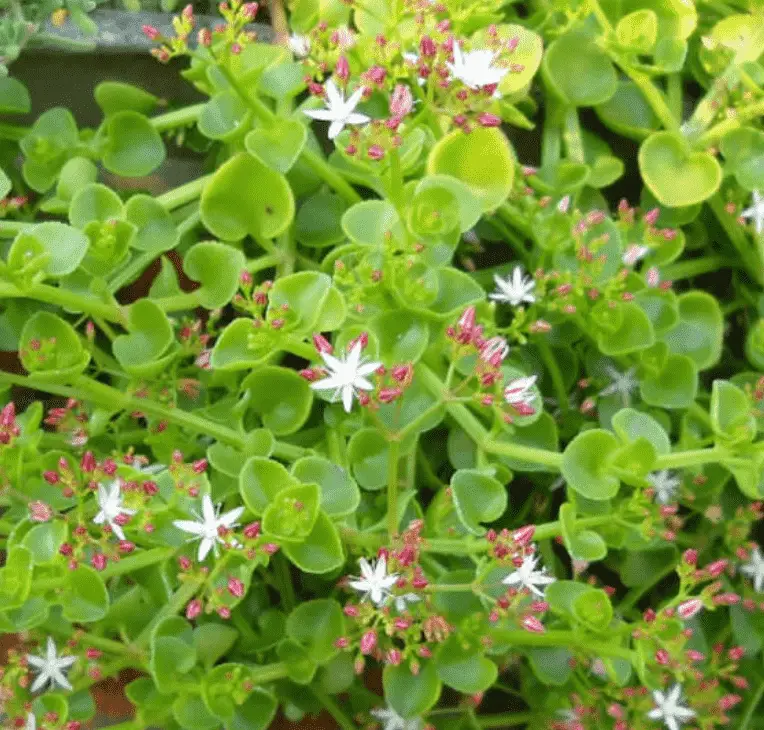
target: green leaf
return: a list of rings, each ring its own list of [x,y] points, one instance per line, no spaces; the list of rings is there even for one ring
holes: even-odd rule
[[[91,356],[83,348],[76,332],[66,321],[51,313],[39,311],[27,320],[21,333],[19,354],[22,363],[28,372],[32,373],[39,378],[45,378],[51,380],[65,380],[81,373],[87,366]]]
[[[60,213],[65,214],[68,210],[68,204],[76,193],[82,188],[89,184],[95,183],[98,173],[98,169],[92,161],[84,157],[74,157],[65,163],[61,170],[56,189],[56,195],[65,208]]]
[[[317,665],[310,657],[307,650],[299,644],[291,639],[288,638],[281,641],[276,648],[276,652],[279,659],[285,663],[287,672],[289,679],[297,684],[304,685],[309,684],[313,679],[317,670]]]
[[[310,333],[319,328],[317,323],[322,314],[322,310],[330,296],[332,281],[328,275],[314,271],[304,271],[278,278],[269,293],[269,318],[286,318],[288,324],[303,332]]]
[[[124,111],[131,111],[147,115],[155,111],[160,101],[158,97],[134,85],[115,81],[103,81],[95,86],[94,95],[96,102],[106,116],[112,115]]]
[[[172,707],[173,717],[184,730],[215,730],[220,727],[220,720],[208,710],[201,696],[193,694],[182,694],[175,699],[172,703]]]
[[[597,631],[606,631],[610,626],[613,616],[613,610],[607,593],[602,589],[589,588],[586,592],[575,598],[572,603],[573,615],[579,622]]]
[[[367,200],[355,204],[344,213],[341,220],[341,226],[346,236],[352,241],[359,244],[380,247],[384,247],[391,237],[396,240],[401,240],[404,235],[404,230],[398,214],[394,206],[389,202],[382,200]]]
[[[287,557],[301,570],[307,573],[323,574],[337,570],[344,564],[345,557],[341,540],[338,531],[331,521],[323,512],[319,512],[318,518],[311,532],[302,543],[287,543],[283,544],[283,550]]]
[[[713,380],[710,408],[711,423],[714,433],[726,442],[736,444],[753,441],[756,436],[757,430],[756,420],[752,412],[752,405],[749,398],[744,391],[726,380]]]
[[[254,320],[244,317],[235,319],[227,325],[213,347],[210,360],[212,368],[216,370],[228,370],[233,371],[251,368],[268,355],[269,351],[268,347],[258,347],[253,340],[255,329]]]
[[[593,562],[603,560],[607,554],[607,546],[603,538],[596,532],[589,530],[583,530],[574,534],[566,546],[571,556],[574,560],[579,560],[589,562]]]
[[[339,652],[334,643],[346,633],[345,618],[340,605],[335,600],[320,599],[302,603],[295,608],[289,616],[286,623],[286,633],[294,641],[304,647],[312,660],[318,664],[322,664],[328,661]]]
[[[302,482],[317,483],[320,489],[321,507],[328,515],[336,517],[352,514],[358,507],[361,497],[358,487],[345,469],[322,457],[316,456],[308,456],[298,460],[292,466],[291,475]]]
[[[277,701],[268,692],[256,686],[249,694],[244,703],[236,708],[233,717],[226,726],[226,730],[265,730],[270,727],[278,707]]]
[[[13,246],[22,246],[28,251],[35,250],[46,256],[45,270],[48,275],[54,277],[62,277],[74,272],[80,264],[88,250],[89,240],[82,232],[63,223],[48,221],[37,225],[27,231],[20,232],[14,242]]]
[[[267,128],[262,127],[255,129],[248,133],[245,139],[245,146],[248,152],[253,155],[270,168],[280,173],[287,173],[297,160],[302,152],[307,141],[307,131],[305,127],[300,121],[286,119],[280,121],[277,127]]]
[[[623,80],[618,83],[617,90],[609,100],[595,107],[595,111],[605,125],[623,136],[640,141],[649,135],[651,131],[656,130],[660,127],[660,121],[642,94],[639,88],[631,80]]]
[[[620,44],[640,54],[649,54],[656,44],[658,32],[658,17],[652,10],[644,9],[629,13],[620,19],[616,27],[616,36]]]
[[[723,336],[724,320],[718,301],[711,295],[700,291],[690,291],[678,296],[679,323],[662,337],[672,352],[689,356],[695,363],[699,369],[706,369],[716,364],[721,357]]]
[[[108,611],[109,603],[109,596],[103,581],[95,570],[85,565],[81,565],[68,573],[66,589],[60,596],[63,617],[72,622],[92,623],[105,617]]]
[[[232,299],[238,288],[240,275],[246,264],[245,257],[241,251],[223,243],[205,241],[192,246],[185,255],[183,262],[183,269],[190,278],[201,283],[201,287],[196,293],[202,306],[208,309],[214,309],[224,306]]]
[[[299,484],[280,463],[263,457],[253,456],[248,459],[242,468],[239,480],[239,490],[245,504],[250,511],[257,515],[261,515],[273,499],[283,490]]]
[[[508,501],[507,492],[503,485],[493,477],[479,471],[470,469],[463,469],[455,472],[450,482],[455,509],[460,520],[466,529],[473,534],[480,535],[485,534],[485,529],[478,523],[487,522],[492,522],[500,518],[507,508]]]
[[[616,413],[611,420],[612,426],[617,435],[626,443],[634,441],[639,438],[646,438],[653,446],[657,455],[668,454],[672,448],[669,436],[659,422],[647,414],[631,408],[623,408]]]
[[[459,638],[456,634],[452,634],[436,651],[433,660],[435,664],[438,677],[448,686],[464,694],[474,694],[484,692],[492,686],[498,677],[498,670],[495,663],[483,656],[485,649],[477,639]]]
[[[323,190],[302,201],[295,220],[295,239],[303,245],[315,248],[321,248],[337,244],[343,241],[345,234],[342,228],[341,221],[347,207],[346,201],[338,195]]]
[[[427,173],[450,175],[465,184],[480,201],[484,212],[495,209],[506,199],[511,190],[514,178],[515,157],[513,149],[503,132],[497,128],[484,128],[480,127],[465,135],[461,130],[455,130],[438,141],[431,150],[427,163]]]
[[[226,655],[236,642],[239,637],[239,632],[234,628],[218,623],[208,623],[197,627],[193,632],[193,643],[198,661],[208,670],[220,659]]]
[[[655,406],[672,409],[687,408],[694,402],[698,387],[698,374],[697,367],[691,358],[685,355],[669,354],[659,372],[649,373],[640,379],[640,394],[645,403]]]
[[[191,684],[193,680],[186,676],[196,665],[197,657],[192,627],[188,622],[177,616],[170,616],[159,623],[153,631],[150,642],[150,650],[149,669],[159,691],[166,694],[177,692],[184,684]]]
[[[115,357],[127,373],[144,377],[150,377],[157,374],[166,364],[161,358],[174,341],[174,332],[166,314],[151,299],[140,299],[131,305],[128,311],[128,334],[118,336],[112,343],[112,349]]]
[[[720,142],[720,148],[726,162],[725,171],[733,172],[739,184],[749,191],[761,190],[764,186],[764,132],[751,127],[742,127],[728,132]]]
[[[547,685],[562,686],[568,682],[573,671],[572,665],[573,655],[568,649],[555,647],[541,648],[525,650],[532,669],[537,678],[543,683]]]
[[[260,416],[264,426],[278,436],[294,433],[303,426],[309,415],[313,401],[313,393],[305,379],[291,369],[274,366],[264,366],[259,368],[246,378],[241,388],[248,390],[251,396],[249,408]]]
[[[352,435],[348,444],[347,456],[354,478],[363,489],[372,490],[381,489],[386,483],[386,473],[389,454],[389,444],[381,433],[376,428],[364,428],[357,431]]]
[[[604,354],[610,356],[622,356],[651,346],[655,339],[651,323],[644,311],[636,304],[632,302],[621,302],[616,304],[615,308],[610,308],[606,302],[602,302],[593,309],[592,316],[599,326],[597,330],[597,341],[600,351]],[[606,317],[607,323],[603,321]]]
[[[27,134],[18,144],[26,158],[22,168],[22,173],[25,180],[33,189],[40,193],[47,192],[54,184],[59,171],[68,158],[71,151],[78,145],[79,136],[74,117],[66,108],[56,107],[41,114]]]
[[[314,484],[300,484],[282,490],[275,496],[264,512],[262,524],[264,533],[275,538],[281,542],[300,542],[306,538],[312,530],[318,517],[320,496],[318,486]]]
[[[59,549],[68,536],[68,528],[65,522],[57,520],[46,523],[36,525],[23,537],[22,544],[31,552],[34,563],[39,564],[49,563],[57,557]]]
[[[77,228],[83,228],[92,221],[106,222],[122,218],[124,209],[121,199],[115,192],[106,186],[98,183],[91,183],[80,188],[72,198],[69,209],[69,222]]]
[[[377,336],[379,344],[379,358],[385,366],[407,363],[415,363],[420,359],[427,347],[429,336],[429,330],[425,322],[418,318],[412,313],[405,310],[392,309],[384,312],[377,316],[371,323],[371,328]]]
[[[33,564],[34,558],[33,554],[27,547],[20,545],[15,545],[8,550],[5,560],[5,565],[0,571],[0,597],[3,610],[6,610],[23,606],[31,590]]]
[[[412,673],[407,664],[393,665],[386,665],[383,671],[383,683],[385,699],[393,709],[403,718],[412,718],[423,714],[433,707],[438,701],[441,690],[441,682],[433,661],[423,661],[417,674]]]
[[[106,135],[102,159],[105,169],[123,177],[139,177],[149,175],[164,162],[166,154],[165,147],[160,134],[145,116],[135,111],[121,111],[106,118],[101,131]]]
[[[579,434],[569,443],[564,452],[561,471],[569,487],[582,496],[595,501],[610,499],[616,495],[620,486],[618,478],[608,472],[609,461],[614,457],[618,447],[618,440],[610,433],[600,429],[592,429]]]
[[[244,102],[238,94],[230,90],[225,90],[214,95],[203,107],[198,122],[199,132],[210,139],[230,142],[236,139],[250,126],[251,114]]]
[[[177,245],[180,235],[171,215],[163,205],[148,195],[138,194],[131,197],[126,204],[125,209],[126,220],[134,225],[137,230],[131,245],[138,250],[158,254],[171,249]]]
[[[593,106],[607,102],[616,93],[618,81],[616,71],[606,53],[597,46],[591,37],[581,32],[574,31],[566,33],[552,42],[546,51],[542,65],[542,73],[551,90],[572,106]],[[571,64],[571,58],[575,58],[576,62]]]
[[[707,152],[692,151],[685,140],[677,134],[666,131],[653,133],[640,147],[638,158],[640,171],[646,186],[661,204],[671,207],[689,206],[707,200],[718,190],[722,179],[722,170],[717,160]]]
[[[28,91],[25,85],[17,79],[9,76],[0,77],[0,113],[17,114],[28,114],[31,110],[31,99]]]
[[[219,238],[229,241],[238,241],[248,235],[258,238],[273,238],[285,231],[294,218],[295,206],[292,190],[283,175],[267,167],[264,163],[247,153],[240,153],[230,159],[219,168],[205,187],[201,197],[200,206],[201,219],[206,228]],[[252,184],[252,180],[258,180],[257,184]]]

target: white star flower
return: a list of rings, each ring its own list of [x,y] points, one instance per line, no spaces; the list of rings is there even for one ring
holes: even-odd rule
[[[654,489],[656,501],[661,504],[669,504],[673,499],[677,490],[681,484],[681,479],[677,477],[668,470],[650,473],[648,480]]]
[[[289,48],[297,58],[304,58],[309,55],[311,47],[311,42],[308,36],[297,34],[293,34],[288,41],[288,46]]]
[[[357,396],[357,390],[373,390],[374,386],[366,377],[382,366],[380,362],[372,362],[364,363],[361,357],[362,343],[358,340],[344,359],[340,359],[326,352],[322,352],[321,356],[329,372],[328,377],[316,382],[311,383],[310,387],[315,390],[322,390],[331,389],[335,390],[333,397],[335,401],[340,395],[344,409],[348,414],[352,409],[353,398]]]
[[[745,575],[752,579],[753,585],[756,592],[760,593],[764,592],[764,556],[757,544],[751,552],[750,560],[741,566],[740,571]]]
[[[28,663],[38,675],[30,688],[30,692],[35,692],[43,688],[50,681],[50,687],[54,689],[58,686],[69,691],[73,689],[64,672],[76,662],[77,656],[58,656],[56,645],[52,637],[47,637],[47,650],[45,656],[40,656],[28,654],[26,658]]]
[[[623,254],[622,259],[624,265],[632,266],[642,259],[650,252],[648,247],[635,244],[629,244]]]
[[[758,235],[764,233],[764,196],[758,191],[754,191],[752,195],[752,205],[741,213],[741,217],[753,221],[755,229]]]
[[[100,510],[93,520],[94,524],[108,524],[116,536],[121,540],[125,540],[125,536],[121,526],[116,521],[120,514],[131,515],[136,514],[136,510],[127,508],[122,505],[122,499],[119,480],[114,480],[108,488],[99,483],[96,499]]]
[[[493,66],[497,53],[486,49],[480,49],[463,53],[458,43],[454,43],[453,50],[454,62],[446,64],[453,77],[459,80],[472,89],[477,89],[487,86],[498,84],[507,73],[510,69]]]
[[[349,585],[354,589],[365,594],[362,600],[368,597],[378,608],[385,604],[390,595],[390,590],[398,580],[398,574],[387,574],[386,557],[381,557],[374,563],[362,558],[359,561],[361,572],[360,578],[349,581]]]
[[[194,513],[197,521],[177,520],[172,523],[175,527],[194,536],[191,541],[200,539],[198,554],[198,561],[203,561],[212,549],[217,554],[217,543],[223,544],[224,540],[219,535],[219,528],[230,529],[236,525],[238,519],[244,511],[244,507],[238,507],[222,515],[219,515],[221,504],[215,508],[209,495],[204,495],[202,499],[202,511],[201,515]]]
[[[520,589],[525,588],[538,597],[543,597],[544,592],[538,588],[552,583],[556,580],[553,576],[546,574],[546,569],[535,570],[540,557],[532,555],[528,555],[523,558],[522,565],[502,580],[503,584]]]
[[[696,714],[694,711],[681,705],[682,686],[676,683],[667,693],[657,690],[653,692],[653,699],[656,707],[647,713],[647,717],[652,720],[662,720],[665,726],[670,730],[679,730],[681,724],[694,718]]]
[[[605,387],[599,394],[601,396],[608,396],[616,394],[620,395],[624,407],[630,406],[631,401],[631,393],[639,387],[639,380],[635,377],[636,367],[632,367],[623,374],[610,365],[606,365],[605,370],[611,380],[610,384]]]
[[[364,125],[372,119],[368,116],[354,111],[360,101],[363,94],[363,87],[358,88],[346,101],[343,94],[331,78],[325,83],[325,100],[327,108],[303,110],[305,114],[311,118],[330,122],[328,133],[329,140],[337,137],[346,125]]]
[[[530,277],[525,277],[521,266],[516,266],[513,270],[511,275],[505,279],[494,274],[494,281],[497,287],[495,291],[488,296],[491,300],[512,305],[517,306],[525,302],[530,303],[535,303],[535,297],[532,293],[537,283]]]
[[[421,718],[416,718],[406,719],[397,714],[390,706],[383,708],[376,708],[371,710],[371,714],[383,725],[383,730],[418,730],[422,727]]]
[[[420,602],[421,598],[415,593],[408,593],[399,595],[394,598],[394,604],[396,609],[399,613],[403,613],[406,610],[407,604]]]
[[[535,395],[532,391],[538,377],[534,375],[518,378],[513,380],[508,383],[504,390],[504,397],[506,402],[510,405],[517,407],[521,407],[532,408]]]

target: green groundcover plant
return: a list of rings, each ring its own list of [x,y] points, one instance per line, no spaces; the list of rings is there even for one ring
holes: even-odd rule
[[[0,545],[0,631],[17,639],[0,674],[0,708],[5,728],[79,730],[94,714],[91,686],[126,669],[134,670],[125,691],[136,712],[120,729],[255,730],[271,726],[278,712],[311,728],[320,712],[336,727],[399,730],[529,727],[535,730],[764,728],[764,554],[756,541],[764,491],[764,5],[757,0],[538,0],[526,3],[444,0],[293,0],[289,45],[261,44],[248,29],[259,7],[228,0],[215,30],[197,31],[191,6],[176,18],[174,39],[147,26],[159,62],[173,61],[205,101],[169,111],[144,90],[111,81],[94,89],[104,117],[98,129],[79,129],[70,111],[54,107],[24,128],[9,115],[29,111],[28,90],[11,76],[1,80],[0,347],[13,353],[0,373]],[[207,173],[156,197],[119,182],[152,174],[177,144],[199,157]],[[128,288],[153,264],[150,289]]]

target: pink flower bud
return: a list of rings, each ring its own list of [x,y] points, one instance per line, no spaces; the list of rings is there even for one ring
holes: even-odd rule
[[[498,367],[509,354],[509,347],[506,341],[500,337],[492,337],[483,344],[480,353],[480,359],[494,367]]]
[[[91,660],[95,660],[99,659],[103,655],[101,651],[95,648],[88,648],[86,651],[86,657]]]
[[[146,37],[155,42],[160,36],[160,31],[155,27],[147,24],[142,26],[142,31]]]
[[[395,666],[399,665],[402,661],[402,653],[397,649],[392,649],[387,652],[386,659],[387,663]]]
[[[426,58],[430,57],[434,57],[437,53],[437,47],[433,39],[426,35],[421,38],[419,46],[420,52],[422,56]]]
[[[14,425],[16,415],[14,402],[9,402],[0,411],[0,427],[10,427]]]
[[[740,602],[740,596],[734,593],[723,593],[713,597],[713,601],[715,605],[725,605],[727,606],[734,605]]]
[[[527,525],[516,530],[513,534],[513,541],[521,546],[527,546],[533,539],[535,532],[535,525]]]
[[[43,474],[45,481],[52,485],[54,485],[58,483],[60,479],[58,473],[54,471],[50,470],[46,470]]]
[[[348,343],[347,348],[348,352],[352,350],[356,345],[356,344],[360,343],[361,349],[365,349],[367,347],[369,339],[368,337],[368,333],[364,331],[354,338]]]
[[[657,663],[663,666],[668,665],[670,661],[670,656],[668,652],[664,649],[660,649],[655,653],[655,658]]]
[[[697,615],[703,608],[703,602],[697,598],[693,598],[681,603],[678,607],[677,612],[680,617],[685,620]]]
[[[194,461],[192,465],[192,469],[195,473],[200,474],[204,472],[208,467],[208,463],[207,459],[199,459],[201,460]]]
[[[379,161],[383,159],[385,155],[385,151],[383,147],[377,144],[374,144],[369,147],[368,152],[368,157],[375,161]]]
[[[653,227],[657,221],[660,214],[660,209],[656,207],[647,212],[644,216],[644,222]]]
[[[471,332],[474,328],[476,320],[476,310],[474,306],[469,306],[462,314],[458,322],[459,328],[465,332]]]
[[[95,471],[96,465],[96,461],[92,452],[88,451],[83,454],[80,465],[82,471],[86,473],[91,473]]]
[[[313,334],[313,343],[318,353],[321,354],[325,353],[328,354],[333,354],[333,347],[331,343],[320,333]]]
[[[496,115],[486,112],[482,112],[478,117],[478,122],[481,126],[486,127],[497,127],[501,125],[502,121],[500,117]]]
[[[340,637],[334,641],[335,648],[342,649],[346,649],[349,645],[349,639],[346,637]]]
[[[397,84],[392,93],[389,107],[391,115],[399,119],[404,117],[410,113],[413,107],[413,96],[408,86],[401,84]]]
[[[379,390],[378,396],[378,400],[383,403],[391,403],[402,395],[402,391],[398,386],[393,388],[383,388]]]
[[[212,36],[211,31],[207,28],[203,28],[198,31],[197,37],[197,41],[200,46],[205,47],[210,47],[212,43]]]
[[[741,646],[737,646],[730,649],[728,653],[729,658],[734,661],[738,661],[742,659],[745,654],[745,648]]]
[[[728,561],[725,559],[720,559],[709,564],[706,568],[707,573],[712,577],[717,577],[721,575],[726,569],[728,565]]]
[[[259,6],[257,2],[249,2],[244,5],[243,10],[243,14],[246,19],[250,21],[254,19],[259,9]]]
[[[133,542],[126,540],[122,540],[118,542],[118,548],[119,552],[123,554],[127,554],[131,553],[135,550],[136,546]]]
[[[335,76],[343,82],[347,81],[350,75],[349,63],[345,56],[340,56],[337,61],[335,68]]]
[[[405,382],[409,380],[413,374],[413,368],[411,364],[406,364],[404,365],[397,365],[392,368],[390,372],[392,378],[399,382]]]
[[[259,536],[261,527],[259,522],[256,521],[247,525],[243,530],[243,536],[249,539],[254,539]]]
[[[240,579],[233,577],[228,578],[227,586],[228,590],[231,595],[237,598],[242,598],[245,593],[245,584]]]
[[[349,605],[344,606],[343,611],[346,616],[350,617],[355,618],[359,616],[359,610],[357,606],[351,604],[347,604]]]
[[[108,561],[107,557],[102,553],[95,553],[91,559],[91,564],[95,569],[99,571],[103,570],[106,566]]]
[[[539,619],[534,616],[525,616],[522,621],[522,627],[527,631],[534,633],[544,633],[545,629],[542,623]]]
[[[698,554],[697,550],[693,549],[687,549],[683,554],[683,562],[689,566],[693,566],[697,564]]]
[[[48,522],[53,516],[53,510],[49,505],[41,501],[38,500],[31,502],[28,505],[30,517],[32,521],[43,523]]]
[[[229,619],[231,615],[231,609],[227,606],[221,606],[216,609],[218,615],[225,620]]]
[[[199,616],[202,612],[202,605],[200,599],[193,599],[187,604],[185,613],[187,620],[193,620]]]
[[[732,708],[743,700],[740,695],[732,694],[728,694],[720,698],[718,702],[718,706],[722,711],[726,711]]]
[[[360,643],[360,650],[362,654],[367,655],[371,654],[377,644],[378,637],[376,630],[369,630],[362,635]]]

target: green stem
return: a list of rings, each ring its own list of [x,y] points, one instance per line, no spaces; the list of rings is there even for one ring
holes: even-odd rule
[[[0,298],[27,298],[45,302],[75,312],[83,313],[109,321],[122,324],[126,324],[126,317],[121,307],[115,303],[104,302],[93,297],[84,295],[68,290],[39,283],[31,285],[25,289],[21,289],[10,283],[0,283]]]
[[[7,124],[3,122],[0,126],[0,138],[11,141],[17,142],[24,138],[29,133],[29,128],[24,126]]]
[[[577,109],[571,105],[566,111],[564,117],[563,137],[566,145],[567,156],[575,162],[584,164],[585,160],[582,133]]]
[[[184,608],[197,592],[204,582],[204,578],[198,578],[185,581],[181,586],[173,595],[168,602],[156,613],[148,624],[140,633],[134,642],[134,645],[141,648],[145,646],[150,642],[152,634],[157,625],[166,618],[175,615]]]
[[[199,296],[197,291],[191,292],[183,292],[179,294],[152,300],[163,312],[172,312],[196,309],[200,305],[199,300]]]
[[[206,184],[212,177],[212,175],[206,175],[198,178],[158,196],[155,200],[163,205],[167,210],[173,210],[193,201],[200,197]]]
[[[268,254],[249,260],[245,268],[251,273],[255,273],[278,265],[282,259],[281,255],[277,253],[272,254]]]
[[[201,103],[192,105],[157,116],[150,119],[151,124],[159,133],[180,127],[184,127],[196,122],[206,104]]]
[[[284,608],[287,613],[291,612],[295,605],[295,595],[289,563],[284,554],[276,554],[272,560],[274,568],[275,576],[279,590],[279,595]]]
[[[388,533],[390,540],[398,533],[398,512],[397,508],[398,492],[398,467],[400,455],[400,443],[398,440],[389,442],[388,468],[387,477],[387,499]]]
[[[489,636],[493,637],[503,644],[519,647],[568,647],[595,656],[606,656],[626,659],[631,662],[634,658],[634,653],[628,648],[611,644],[605,644],[590,640],[579,633],[571,631],[553,630],[542,633],[533,633],[521,630],[509,630],[497,629],[490,631]]]
[[[483,716],[476,716],[474,719],[481,728],[504,728],[525,725],[533,719],[533,713],[528,712],[524,713],[517,713],[510,712]]]
[[[679,126],[679,122],[670,109],[663,93],[652,81],[649,76],[633,69],[627,64],[623,62],[619,59],[615,58],[616,62],[624,72],[639,89],[646,100],[666,130],[674,132],[678,132]]]
[[[630,590],[618,606],[618,610],[623,616],[637,604],[640,599],[662,580],[675,571],[676,565],[672,562],[663,568],[655,575],[651,575],[647,583],[637,586]]]
[[[739,730],[748,730],[750,723],[756,714],[756,710],[764,696],[764,679],[759,684],[748,705],[739,725]]]
[[[658,457],[655,466],[656,470],[682,468],[704,464],[717,462],[724,457],[728,455],[726,450],[716,447],[705,449],[699,449],[683,451],[677,451],[667,454]]]
[[[0,238],[5,239],[13,239],[22,231],[27,230],[37,224],[34,223],[20,221],[4,220],[0,220]]]
[[[542,336],[538,338],[535,342],[543,363],[549,373],[558,403],[560,408],[563,413],[567,413],[570,408],[569,400],[566,386],[558,363],[551,350],[546,338]]]
[[[152,262],[156,259],[158,255],[152,251],[147,253],[138,253],[122,270],[117,273],[109,283],[109,289],[110,293],[114,294],[124,286],[138,278]]]
[[[310,687],[310,690],[321,704],[334,719],[342,730],[358,730],[355,722],[343,711],[341,707],[332,697],[322,690],[318,689],[315,685]]]
[[[328,163],[320,154],[305,146],[302,151],[300,157],[313,171],[348,202],[352,204],[361,201],[361,197]],[[279,120],[272,110],[259,99],[248,92],[240,83],[233,73],[223,63],[219,63],[217,67],[234,90],[260,120],[269,125],[277,124]]]
[[[755,281],[764,286],[764,264],[756,250],[752,247],[748,238],[743,230],[726,210],[724,201],[719,193],[706,201],[717,220],[724,230],[731,243],[736,250],[747,270]]]
[[[667,265],[661,269],[661,275],[664,280],[671,281],[681,280],[708,273],[712,273],[725,268],[733,268],[731,269],[743,268],[740,261],[732,258],[714,255],[681,261]]]
[[[764,101],[760,101],[752,105],[743,109],[738,109],[735,117],[718,123],[698,138],[696,145],[700,148],[705,148],[715,144],[730,131],[739,128],[744,122],[764,115]]]
[[[600,5],[598,0],[589,0],[589,7],[600,25],[605,32],[609,33],[613,31],[613,28],[607,16]]]
[[[668,105],[672,113],[673,117],[681,122],[683,115],[683,96],[682,77],[680,73],[674,73],[667,76],[667,95]]]
[[[401,166],[400,155],[398,149],[393,149],[389,155],[390,193],[390,200],[403,218],[405,206],[404,193],[404,179]]]

